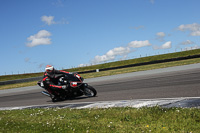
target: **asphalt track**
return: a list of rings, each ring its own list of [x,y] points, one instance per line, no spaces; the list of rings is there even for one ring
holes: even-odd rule
[[[96,97],[89,98],[85,97],[82,97],[71,100],[68,100],[60,102],[52,103],[50,98],[45,96],[40,93],[42,90],[39,86],[35,86],[19,88],[7,90],[0,90],[0,108],[11,107],[30,106],[35,105],[33,106],[42,105],[49,105],[49,104],[53,105],[74,104],[105,101],[135,100],[138,99],[155,99],[164,98],[168,99],[172,98],[195,97],[200,97],[200,64],[193,64],[195,65],[190,65],[160,69],[138,72],[102,77],[90,79],[86,79],[85,82],[87,82],[91,85],[96,89],[98,93]],[[197,98],[198,102],[200,100]]]

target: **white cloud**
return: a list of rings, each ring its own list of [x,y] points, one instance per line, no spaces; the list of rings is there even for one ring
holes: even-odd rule
[[[100,55],[95,56],[93,60],[91,61],[92,63],[90,64],[95,64],[103,62],[115,60],[117,56],[121,56],[120,60],[123,60],[127,58],[127,56],[129,53],[134,51],[135,50],[130,48],[138,48],[147,46],[151,46],[153,44],[149,44],[151,43],[147,40],[143,41],[133,41],[129,43],[128,44],[126,47],[118,47],[110,50],[105,54],[100,56]],[[84,66],[84,64],[80,64],[79,66]]]
[[[197,45],[196,45],[192,47],[186,47],[185,46],[184,51],[191,50],[199,49],[200,47]]]
[[[161,49],[167,49],[171,48],[171,45],[172,43],[173,42],[169,41],[167,42],[161,46]]]
[[[158,32],[156,35],[159,37],[165,37],[165,33],[163,32]]]
[[[162,42],[163,40],[164,42],[164,37],[167,35],[163,32],[159,32],[155,35],[157,36],[156,39]]]
[[[138,48],[147,46],[151,46],[150,42],[147,40],[143,41],[133,41],[129,43],[128,42],[128,46],[134,48]]]
[[[94,57],[93,61],[92,59],[92,64],[95,64],[108,61],[115,60],[117,56],[123,56],[119,59],[123,60],[126,59],[128,54],[133,51],[135,51],[130,49],[133,48],[138,48],[147,46],[151,46],[150,42],[147,40],[144,41],[133,41],[129,43],[128,43],[127,47],[118,47],[110,50],[105,54],[101,56],[98,55]],[[81,66],[83,65],[82,63]]]
[[[180,43],[183,45],[194,44],[194,42],[189,40],[187,40]]]
[[[92,61],[93,64],[94,62],[94,64],[103,62],[113,60],[117,57],[115,56],[121,56],[126,57],[128,53],[132,52],[131,51],[129,47],[118,47],[116,48],[115,48],[111,50],[110,50],[105,54],[101,56],[98,55],[96,56],[95,57]]]
[[[127,59],[128,54],[136,50],[133,49],[137,48],[146,47],[144,46],[149,46],[153,45],[147,40],[143,41],[139,41],[135,40],[137,41],[132,41],[129,43],[128,43],[126,47],[120,47],[114,48],[110,50],[105,54],[100,56],[100,55],[95,56],[93,60],[92,59],[90,64],[96,64],[104,62],[109,61],[115,60],[118,56],[120,56],[122,57],[118,59],[122,60]],[[84,66],[86,66],[86,64],[80,64],[79,67]],[[164,45],[163,47],[165,47]]]
[[[155,50],[160,49],[167,49],[171,48],[171,46],[172,42],[170,41],[167,42],[160,46],[154,46],[154,48]]]
[[[51,39],[47,37],[51,36],[51,33],[45,30],[42,30],[40,31],[36,34],[29,37],[26,39],[30,42],[28,43],[27,44],[28,47],[32,47],[40,45],[47,45],[51,44]]]
[[[191,24],[181,25],[178,27],[178,30],[185,32],[183,31],[189,31],[191,36],[200,36],[200,24],[196,23]]]
[[[45,22],[44,23],[48,25],[57,24],[69,24],[69,22],[63,18],[59,21],[54,21],[54,16],[42,16],[41,19],[41,21]]]
[[[45,21],[45,24],[50,25],[57,23],[54,21],[54,16],[42,16],[41,19],[44,23]]]
[[[79,64],[78,67],[83,67],[87,66],[87,64]]]

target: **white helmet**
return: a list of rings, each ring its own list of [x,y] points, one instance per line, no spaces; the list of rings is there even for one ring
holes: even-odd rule
[[[47,65],[45,69],[45,72],[49,73],[47,74],[52,74],[54,71],[54,67],[50,65]]]

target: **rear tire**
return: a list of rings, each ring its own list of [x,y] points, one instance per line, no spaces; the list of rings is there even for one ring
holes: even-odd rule
[[[89,86],[85,87],[84,94],[89,97],[95,97],[97,93],[97,92],[93,87],[88,85]]]

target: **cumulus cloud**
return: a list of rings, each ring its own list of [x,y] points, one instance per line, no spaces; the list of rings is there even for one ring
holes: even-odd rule
[[[151,43],[147,40],[143,41],[139,41],[135,40],[137,41],[130,41],[132,42],[128,43],[128,46],[134,48],[138,48],[147,46],[151,46],[153,44],[149,44]]]
[[[187,40],[182,42],[179,44],[186,45],[191,44],[195,44],[193,41]]]
[[[171,48],[171,46],[172,42],[170,41],[167,42],[160,46],[154,46],[154,48],[155,50],[160,49],[167,49]]]
[[[159,37],[165,37],[165,33],[163,32],[158,32],[156,35]]]
[[[54,16],[42,16],[41,19],[45,24],[50,25],[57,23],[54,21]]]
[[[118,56],[121,56],[126,57],[128,53],[132,52],[131,51],[129,47],[118,47],[110,50],[105,54],[101,56],[97,55],[98,56],[94,56],[96,57],[92,60],[92,64],[93,62],[94,64],[103,62],[113,60]]]
[[[40,30],[38,33],[27,38],[27,40],[30,42],[27,43],[27,47],[32,47],[40,45],[47,45],[51,44],[51,39],[48,37],[51,36],[51,33],[45,30]]]
[[[197,45],[196,45],[192,47],[186,47],[185,46],[184,51],[191,50],[199,49],[200,47]]]
[[[63,18],[59,21],[54,21],[54,16],[42,16],[41,18],[41,22],[42,21],[46,24],[50,26],[50,25],[55,24],[69,24],[69,22]]]
[[[110,50],[105,54],[100,56],[100,55],[95,56],[93,60],[92,58],[90,65],[91,65],[92,64],[96,64],[104,62],[109,61],[115,60],[117,57],[121,56],[121,58],[118,58],[122,60],[127,59],[128,54],[134,51],[135,51],[135,49],[143,47],[149,46],[153,45],[147,40],[143,41],[139,41],[135,40],[137,41],[132,41],[129,43],[128,43],[126,47],[117,47]],[[167,42],[160,46],[154,46],[154,49],[167,49],[171,48],[171,46],[172,42],[170,41]],[[86,66],[87,66],[90,64],[80,64],[79,67]],[[164,36],[166,35],[162,33],[160,33],[157,35]]]
[[[93,64],[79,64],[78,67],[92,66],[91,65]]]
[[[147,46],[151,46],[150,42],[147,40],[143,41],[132,41],[129,43],[128,44],[126,47],[118,47],[110,50],[105,54],[100,56],[100,55],[95,56],[93,60],[92,59],[92,64],[95,64],[108,61],[115,60],[117,56],[121,56],[121,58],[119,59],[123,60],[127,58],[127,56],[129,53],[134,51],[133,47],[134,48],[138,48]],[[81,66],[85,65],[83,64],[79,65]]]
[[[167,35],[163,32],[158,32],[156,35],[156,39],[162,42],[163,40],[164,42],[164,37]]]
[[[178,28],[178,30],[185,32],[183,31],[189,31],[190,32],[190,36],[200,36],[200,24],[196,23],[194,23],[192,24],[180,25]]]

